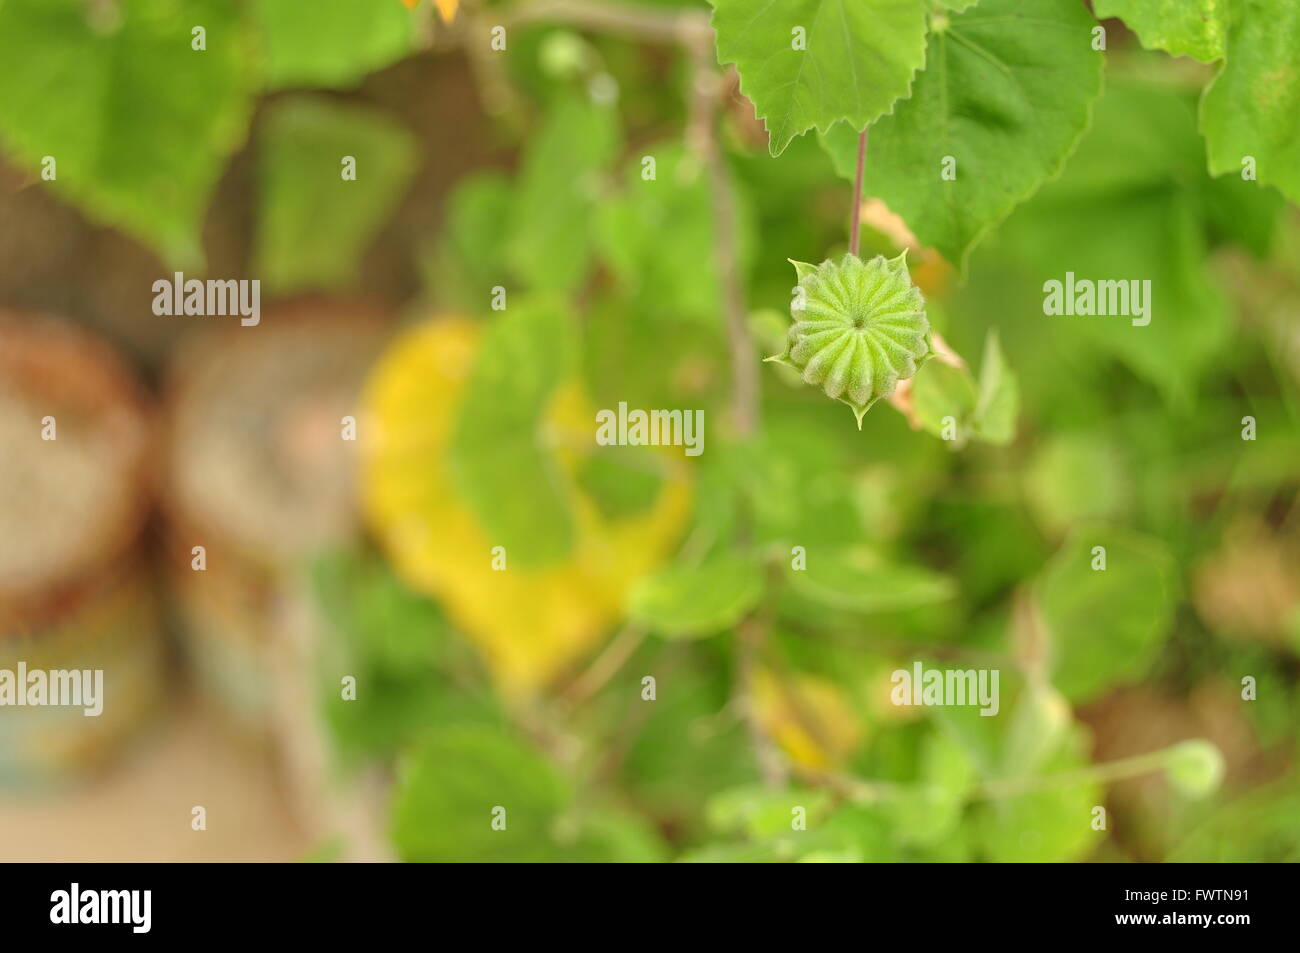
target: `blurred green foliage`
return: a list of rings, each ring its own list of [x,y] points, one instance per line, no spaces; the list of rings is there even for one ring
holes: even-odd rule
[[[1014,207],[1055,176],[1087,127],[1089,109],[1100,88],[1102,60],[1082,39],[1092,25],[1086,9],[1071,0],[1047,0],[1029,7],[1018,0],[983,0],[977,5],[952,15],[938,13],[932,20],[924,70],[917,75],[911,92],[871,130],[872,187],[926,244],[934,246],[953,264],[964,267],[968,250]],[[822,140],[841,174],[851,179],[855,165],[857,125],[840,122]]]
[[[320,696],[343,766],[378,765],[393,778],[391,831],[398,854],[409,860],[840,861],[1295,860],[1300,592],[1300,221],[1298,214],[1296,14],[1282,2],[1235,0],[1221,30],[1118,0],[1096,6],[1123,18],[1145,46],[1227,64],[1210,68],[1149,51],[1115,28],[1104,52],[1087,46],[1092,23],[1081,3],[1054,0],[1033,26],[1010,0],[924,5],[872,0],[916,57],[881,56],[889,74],[850,104],[785,102],[779,73],[751,79],[763,32],[719,44],[774,132],[764,137],[749,105],[726,86],[701,119],[690,55],[644,37],[539,21],[515,28],[494,74],[519,108],[485,121],[513,155],[450,184],[444,217],[424,234],[425,305],[482,320],[447,458],[459,497],[520,567],[553,567],[571,556],[578,503],[554,475],[567,447],[544,413],[563,387],[578,385],[592,407],[703,408],[707,453],[675,461],[695,487],[679,554],[638,579],[609,638],[624,654],[606,672],[598,654],[531,699],[505,698],[434,592],[416,593],[369,549],[328,557],[315,569],[319,603],[331,631]],[[241,4],[122,0],[102,22],[79,0],[0,0],[0,143],[24,170],[57,156],[59,194],[178,262],[196,260],[203,212],[229,157],[243,145],[257,92],[268,93],[252,142],[258,176],[256,265],[278,292],[354,286],[357,261],[400,203],[421,160],[409,130],[366,103],[364,77],[418,51],[421,16],[393,1]],[[870,132],[865,184],[917,237],[908,259],[934,327],[966,362],[926,364],[900,413],[880,402],[857,430],[839,407],[770,366],[762,368],[759,424],[749,431],[733,415],[733,352],[726,317],[730,263],[758,358],[781,344],[794,283],[786,260],[819,261],[843,253],[858,128],[887,112]],[[644,448],[587,448],[577,482],[604,516],[643,515],[665,491],[669,464]],[[1001,672],[1000,712],[891,704],[891,673],[914,666]],[[1044,314],[1044,284],[1066,276],[1151,281],[1153,322]],[[824,53],[821,98],[869,40],[858,23]],[[878,214],[862,229],[862,255],[898,255],[908,238]],[[1253,531],[1246,561],[1223,560],[1240,526]],[[1266,625],[1239,625],[1240,604],[1268,606]],[[718,164],[697,138],[700,121],[717,126]],[[477,42],[464,18],[447,28],[448,45]],[[718,0],[720,28],[749,6]],[[190,26],[207,26],[207,52],[190,50]],[[337,179],[343,155],[357,157],[357,181]],[[664,1],[651,7],[707,13],[706,4]],[[1238,175],[1246,154],[1258,158],[1258,180]],[[1277,99],[1249,95],[1267,72]],[[345,675],[357,678],[356,700],[338,697]],[[958,156],[956,179],[940,178],[945,155]],[[1217,747],[1175,747],[1203,735]]]
[[[134,0],[97,4],[74,0],[8,0],[0,6],[0,60],[7,64],[0,78],[0,140],[26,168],[38,169],[46,155],[56,160],[54,187],[94,217],[154,246],[176,264],[195,268],[203,262],[199,233],[210,195],[230,156],[242,145],[252,110],[256,76],[248,26],[238,7],[220,0]],[[195,25],[204,28],[205,51],[193,50]]]
[[[369,110],[304,97],[277,99],[263,114],[259,146],[259,188],[262,198],[255,242],[255,267],[268,292],[282,296],[305,290],[351,289],[357,284],[359,259],[380,225],[389,219],[414,170],[415,150],[411,135],[394,122]],[[325,160],[340,157],[332,164]]]

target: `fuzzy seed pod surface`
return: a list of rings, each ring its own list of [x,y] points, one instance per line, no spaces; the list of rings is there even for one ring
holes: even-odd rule
[[[860,429],[863,416],[878,399],[891,395],[899,380],[911,378],[932,353],[923,297],[910,278],[904,252],[891,260],[879,255],[867,261],[848,253],[838,262],[827,260],[819,266],[792,261],[799,279],[785,353],[767,358],[797,369],[805,383],[821,387],[826,395],[852,407]]]

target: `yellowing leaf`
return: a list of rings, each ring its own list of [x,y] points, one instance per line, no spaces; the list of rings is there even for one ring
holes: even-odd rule
[[[458,10],[459,0],[432,0],[444,21],[450,23],[454,18]],[[405,6],[411,9],[415,8],[421,0],[402,0]]]
[[[862,736],[861,720],[842,690],[832,682],[809,675],[791,675],[780,677],[768,670],[761,669],[755,673],[753,692],[760,723],[764,730],[785,752],[796,765],[817,770],[833,769],[852,753]]]
[[[450,471],[449,454],[457,411],[473,370],[481,335],[478,323],[454,316],[420,325],[397,340],[373,372],[364,397],[362,503],[368,521],[401,576],[410,585],[438,599],[460,630],[481,649],[505,694],[516,696],[535,693],[598,643],[619,616],[630,585],[657,566],[675,544],[689,512],[691,489],[685,473],[668,457],[662,488],[651,506],[631,517],[609,519],[578,487],[577,474],[594,448],[595,413],[573,382],[559,387],[542,416],[547,445],[553,447],[574,522],[574,543],[564,562],[536,567],[518,566],[506,551],[506,569],[493,570],[493,541],[468,503],[460,497]]]

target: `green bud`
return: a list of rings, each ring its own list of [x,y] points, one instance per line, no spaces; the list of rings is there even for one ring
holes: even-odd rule
[[[899,380],[910,378],[932,354],[923,297],[911,280],[903,253],[891,260],[879,255],[866,262],[849,253],[838,263],[827,260],[819,266],[792,261],[800,281],[792,307],[794,323],[788,330],[786,352],[767,358],[797,369],[805,383],[821,387],[826,395],[851,406],[861,429],[862,417],[878,399],[891,395]]]
[[[1213,792],[1220,785],[1224,772],[1224,760],[1217,747],[1204,739],[1194,739],[1180,743],[1169,750],[1165,770],[1167,779],[1176,790],[1191,797],[1201,797]]]
[[[544,72],[550,77],[563,78],[577,76],[587,69],[592,60],[592,53],[589,44],[578,34],[564,30],[549,33],[543,38],[539,53],[539,61]]]

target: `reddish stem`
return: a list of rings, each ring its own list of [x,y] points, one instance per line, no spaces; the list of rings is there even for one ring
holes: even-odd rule
[[[856,257],[859,253],[862,200],[865,160],[867,145],[867,130],[863,129],[859,137],[851,219],[851,228],[849,240],[849,252]]]

